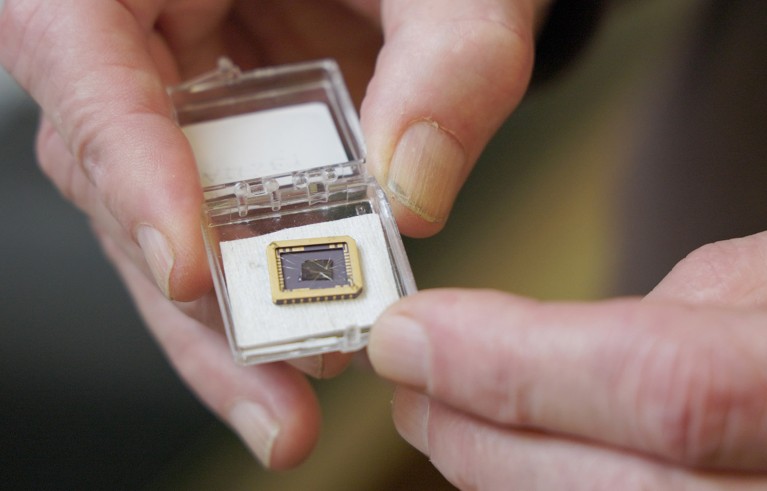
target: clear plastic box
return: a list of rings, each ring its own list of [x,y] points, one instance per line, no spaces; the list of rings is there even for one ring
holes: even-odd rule
[[[337,351],[355,351],[366,345],[371,324],[387,306],[416,288],[397,227],[384,193],[366,169],[364,145],[357,117],[336,62],[326,60],[243,72],[224,58],[215,72],[169,89],[179,123],[193,147],[204,189],[202,224],[211,270],[229,342],[236,361],[241,364],[268,362]]]

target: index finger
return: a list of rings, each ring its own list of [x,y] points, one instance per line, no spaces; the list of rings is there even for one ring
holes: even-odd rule
[[[199,225],[201,192],[190,146],[172,118],[172,109],[155,57],[164,53],[168,72],[173,70],[163,46],[151,34],[152,26],[163,2],[126,2],[95,0],[8,0],[0,16],[0,61],[36,100],[98,192],[101,200],[120,223],[142,247],[159,285],[168,296],[182,300],[195,298],[211,287]]]
[[[494,292],[452,291],[423,292],[399,302],[380,318],[372,330],[368,352],[374,368],[385,377],[416,388],[456,408],[503,425],[537,428],[609,443],[690,465],[767,470],[767,343],[763,336],[767,315],[757,311],[739,311],[624,300],[594,304],[541,304]]]

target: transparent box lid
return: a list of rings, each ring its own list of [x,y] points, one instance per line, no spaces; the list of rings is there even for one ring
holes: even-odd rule
[[[170,89],[178,121],[194,149],[205,198],[202,213],[203,232],[219,304],[235,361],[243,364],[275,361],[329,352],[358,350],[366,345],[370,325],[387,306],[416,288],[397,227],[384,193],[365,168],[365,149],[358,120],[336,62],[326,60],[243,72],[224,58],[216,71]]]

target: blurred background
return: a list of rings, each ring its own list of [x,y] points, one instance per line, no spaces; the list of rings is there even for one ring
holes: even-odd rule
[[[742,97],[742,92],[766,85],[732,89],[728,69],[688,87],[684,81],[718,57],[733,66],[750,66],[754,48],[737,37],[697,53],[691,43],[709,23],[709,2],[692,0],[617,2],[585,51],[558,78],[535,89],[494,138],[463,191],[445,231],[437,238],[406,242],[419,288],[454,286],[494,288],[545,299],[596,299],[612,294],[644,294],[682,256],[704,242],[764,230],[765,212],[741,213],[737,210],[764,210],[765,159],[749,146],[764,134],[747,130],[764,121],[765,107]],[[325,419],[322,440],[311,459],[296,471],[266,474],[225,426],[213,419],[179,382],[141,324],[125,292],[91,236],[85,218],[64,201],[38,171],[32,150],[38,110],[4,73],[0,71],[0,199],[6,223],[0,255],[0,489],[333,489],[452,489],[421,456],[397,437],[390,419],[391,388],[363,368],[354,367],[336,380],[317,382]],[[697,134],[686,124],[671,126],[672,116],[691,114],[708,95],[716,93],[725,119],[703,118],[711,127]],[[705,149],[691,143],[675,154],[667,142],[717,141],[716,125],[730,120],[747,141]],[[696,155],[722,156],[729,165],[702,167]],[[737,180],[737,200],[716,193],[722,183],[734,186]],[[728,40],[735,28],[726,23],[712,38]],[[762,15],[751,22],[758,40],[765,23]],[[738,158],[761,163],[738,171]],[[729,109],[755,105],[745,117]],[[674,170],[666,179],[654,169]],[[664,103],[674,97],[678,105]]]

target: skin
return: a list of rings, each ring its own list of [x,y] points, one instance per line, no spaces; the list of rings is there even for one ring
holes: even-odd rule
[[[522,489],[729,490],[764,489],[767,484],[767,341],[763,333],[767,322],[767,232],[748,237],[706,246],[687,257],[645,298],[612,300],[598,303],[543,303],[491,291],[435,290],[408,298],[388,310],[374,327],[368,351],[374,369],[399,384],[394,403],[394,422],[404,438],[424,453],[451,482],[463,489]]]
[[[43,108],[37,151],[43,169],[60,190],[91,218],[96,235],[125,281],[149,327],[182,378],[212,410],[243,434],[232,409],[243,401],[255,402],[278,430],[266,446],[250,433],[242,437],[267,466],[281,470],[302,462],[316,441],[321,418],[310,386],[295,366],[280,363],[244,368],[235,367],[223,337],[199,231],[200,188],[189,147],[173,120],[164,87],[210,69],[224,53],[244,68],[328,56],[337,57],[360,107],[371,167],[381,183],[388,183],[398,143],[411,125],[421,122],[445,135],[460,164],[439,171],[457,186],[422,195],[418,203],[389,187],[401,231],[416,237],[439,232],[457,190],[489,138],[525,93],[532,65],[534,32],[548,4],[531,0],[314,1],[286,0],[7,0],[0,17],[0,61]],[[393,414],[399,433],[428,456],[450,481],[465,489],[763,489],[767,484],[767,343],[759,331],[767,320],[767,233],[703,247],[678,265],[648,297],[591,304],[546,304],[495,292],[449,290],[419,293],[392,306],[374,326],[369,352],[375,370],[399,384]],[[158,231],[171,250],[172,266],[164,276],[149,268],[138,242],[142,225]],[[341,371],[346,358],[305,359],[293,364],[314,375],[329,376]],[[424,213],[439,201],[438,213]]]

